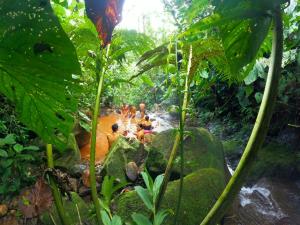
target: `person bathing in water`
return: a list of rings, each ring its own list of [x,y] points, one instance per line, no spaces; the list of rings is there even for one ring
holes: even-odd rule
[[[141,102],[139,105],[140,112],[141,116],[141,119],[143,119],[145,115],[145,110],[146,106],[144,102]]]
[[[149,116],[147,116],[149,115],[145,116],[145,118],[142,123],[142,126],[145,131],[148,131],[144,133],[151,133],[153,128],[152,123],[150,120]]]
[[[127,118],[129,114],[129,105],[124,103],[121,108],[121,115],[125,118]]]
[[[111,147],[114,142],[118,139],[120,135],[118,131],[119,128],[117,123],[116,123],[112,125],[112,134],[108,134],[107,137],[109,145],[109,149]]]
[[[134,119],[136,116],[136,107],[132,105],[130,107],[129,118]]]
[[[144,143],[144,130],[141,124],[138,124],[137,126],[137,130],[135,134],[137,139],[142,143]]]

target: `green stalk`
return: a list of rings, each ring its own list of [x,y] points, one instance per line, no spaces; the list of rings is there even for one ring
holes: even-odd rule
[[[258,151],[261,147],[265,139],[268,129],[276,99],[279,80],[281,71],[281,67],[283,47],[283,28],[281,11],[278,5],[273,15],[274,24],[272,48],[271,61],[264,93],[262,101],[256,121],[247,145],[237,168],[220,197],[200,225],[215,225],[221,220],[224,215],[242,186],[252,165],[254,162]]]
[[[98,197],[96,185],[95,165],[96,145],[97,126],[98,124],[98,116],[100,112],[100,100],[103,84],[105,72],[106,63],[105,61],[105,66],[104,64],[101,70],[100,77],[100,79],[98,85],[96,100],[94,110],[92,124],[91,144],[90,153],[90,181],[92,198],[95,208],[96,212],[96,216],[98,224],[102,224],[101,219],[101,215],[100,213],[101,209]],[[108,45],[106,53],[106,58],[107,58],[109,51],[109,49],[110,45]],[[102,54],[101,53],[102,61],[104,58]]]
[[[177,153],[178,148],[180,144],[181,138],[181,132],[180,132],[176,134],[174,143],[171,152],[165,172],[163,181],[156,202],[155,207],[158,211],[162,201],[165,192],[170,178],[171,172],[172,166],[173,168],[173,163]],[[192,47],[190,47],[189,61],[187,73],[185,81],[185,85],[183,101],[181,109],[180,121],[183,121],[180,123],[184,124],[186,118],[186,114],[187,108],[189,101],[188,102],[189,77],[191,65],[192,53]],[[177,204],[180,204],[182,192],[182,189],[183,183],[181,183],[181,188],[179,194],[179,203]],[[177,208],[178,212],[179,210],[179,205]],[[182,131],[182,137],[183,135],[183,129]]]
[[[61,195],[59,190],[54,180],[51,176],[49,176],[50,184],[51,189],[57,211],[60,219],[63,225],[70,225],[71,223],[70,219],[67,215],[63,206]],[[47,144],[47,156],[48,168],[54,168],[53,153],[51,144]]]

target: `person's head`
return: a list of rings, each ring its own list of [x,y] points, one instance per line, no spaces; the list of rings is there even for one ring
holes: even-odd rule
[[[112,130],[113,132],[117,132],[118,130],[118,124],[116,123],[112,125]]]
[[[142,125],[141,124],[137,124],[137,131],[139,131],[143,129]]]
[[[147,114],[145,117],[146,122],[147,121],[149,121],[149,116]]]

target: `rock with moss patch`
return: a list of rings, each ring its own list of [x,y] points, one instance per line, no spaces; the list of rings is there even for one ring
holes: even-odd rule
[[[208,212],[221,193],[225,185],[225,180],[224,171],[213,168],[209,168],[205,169],[201,169],[188,175],[184,179],[182,201],[178,224],[187,225],[198,225]],[[124,222],[131,222],[131,216],[134,212],[151,215],[135,191],[131,191],[122,195],[116,202],[116,214],[120,216]],[[170,209],[175,213],[177,204],[179,185],[179,181],[174,181],[169,183],[162,204],[162,209]],[[168,225],[174,223],[174,217],[168,217],[164,224]]]
[[[73,166],[76,164],[80,163],[80,151],[77,144],[75,137],[72,133],[69,137],[67,148],[62,154],[56,154],[55,156],[54,163],[56,167],[59,167],[69,171],[72,171]]]
[[[184,139],[184,175],[186,175],[202,168],[215,168],[223,172],[225,164],[223,149],[221,142],[207,130],[203,128],[188,128],[186,136]],[[170,155],[176,133],[175,130],[167,130],[155,136],[151,145],[150,145],[148,158],[146,162],[147,167],[151,172],[155,174],[159,174],[163,173],[166,167],[167,161]],[[180,155],[178,149],[177,154],[172,171],[175,176],[180,174]]]
[[[139,166],[142,164],[148,153],[144,146],[139,142],[134,140],[130,141],[124,138],[120,137],[113,145],[109,151],[108,155],[106,157],[104,164],[104,169],[107,175],[112,176],[118,179],[123,182],[124,181],[126,181],[126,167],[129,162],[135,162],[136,165]]]

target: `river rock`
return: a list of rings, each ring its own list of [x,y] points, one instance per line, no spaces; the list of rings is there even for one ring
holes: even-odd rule
[[[218,198],[230,176],[228,169],[225,163],[223,148],[221,142],[204,128],[188,128],[187,134],[184,138],[184,180],[182,201],[178,224],[187,225],[198,225],[208,212]],[[153,176],[164,172],[175,138],[176,130],[168,130],[156,135],[149,147],[149,154],[145,165]],[[130,191],[120,196],[116,203],[116,213],[122,217],[124,222],[131,222],[131,216],[134,212],[151,215],[135,191]],[[180,177],[180,158],[178,152],[173,166],[171,179],[176,181],[171,181],[168,185],[162,204],[162,209],[170,209],[175,213],[177,204],[179,185],[179,180],[174,180]],[[174,223],[174,217],[166,220],[163,224],[169,225]]]
[[[130,140],[130,141],[122,137],[120,137],[113,145],[108,153],[104,162],[104,171],[105,171],[107,175],[115,177],[115,178],[120,180],[121,182],[126,181],[126,165],[130,162],[134,162],[138,167],[143,163],[145,158],[146,158],[148,153],[146,150],[144,145],[143,145],[139,142],[135,140]]]
[[[64,168],[65,169],[69,171],[71,171],[73,166],[80,163],[80,151],[77,144],[75,137],[72,133],[69,137],[67,148],[62,154],[56,154],[55,157],[54,163],[56,167]],[[58,152],[60,151],[55,151]]]
[[[225,180],[224,171],[213,168],[207,168],[198,170],[184,177],[183,194],[182,201],[178,224],[185,225],[198,225],[208,212],[222,191],[225,185]],[[123,194],[116,202],[116,214],[121,216],[123,222],[131,222],[131,216],[134,212],[146,215],[150,215],[149,211],[143,203],[135,191],[130,191]],[[179,183],[178,180],[169,183],[162,204],[162,209],[171,209],[174,213],[176,210],[176,206],[178,197]],[[168,225],[174,224],[174,217],[166,220],[163,224]]]
[[[129,180],[134,181],[137,179],[139,172],[139,167],[137,166],[135,162],[129,162],[126,166],[126,174],[129,179]]]
[[[8,209],[7,205],[3,204],[1,204],[0,207],[0,217],[5,216],[7,214],[8,210]]]
[[[184,138],[184,175],[189,174],[203,168],[214,168],[220,171],[223,171],[227,175],[229,174],[225,162],[223,149],[222,144],[218,139],[207,130],[203,128],[187,128],[187,134]],[[176,131],[174,130],[168,130],[158,134],[154,137],[152,142],[149,148],[149,155],[146,162],[146,165],[149,171],[153,174],[159,174],[164,173],[171,151],[175,139]],[[173,179],[180,177],[180,153],[178,148],[176,159],[175,159],[172,171],[172,175]]]

